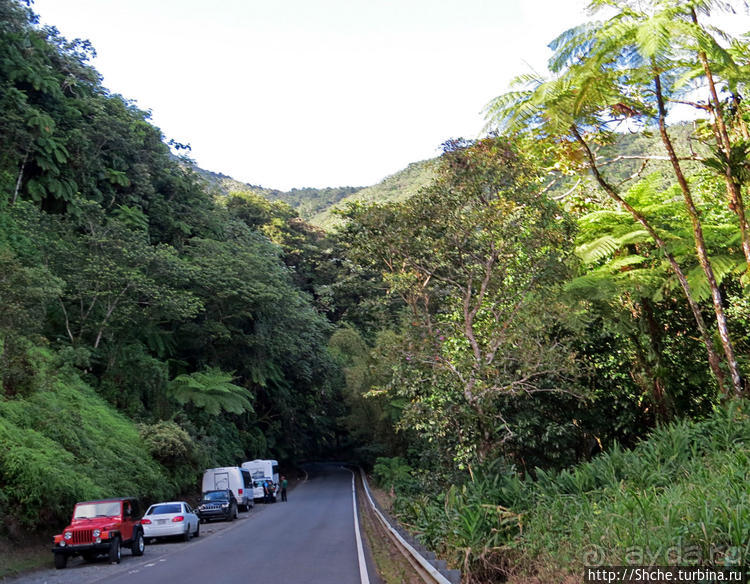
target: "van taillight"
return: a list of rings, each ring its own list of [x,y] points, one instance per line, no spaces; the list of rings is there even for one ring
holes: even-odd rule
[[[143,525],[150,524],[152,523],[150,519],[143,518],[141,521],[142,526]]]
[[[243,494],[243,489],[239,488],[241,489],[238,489],[238,494],[241,495]]]
[[[172,522],[180,522],[184,521],[184,516],[177,516],[172,519]]]

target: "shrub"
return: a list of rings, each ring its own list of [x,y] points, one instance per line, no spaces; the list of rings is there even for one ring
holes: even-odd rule
[[[71,373],[51,380],[49,388],[42,388],[27,397],[15,399],[0,399],[0,441],[3,445],[0,455],[0,478],[6,502],[3,510],[8,518],[15,517],[26,529],[67,520],[73,504],[80,499],[107,496],[161,497],[172,493],[165,473],[144,447],[135,424],[111,408],[88,386]]]
[[[413,476],[413,470],[401,457],[378,457],[373,468],[373,475],[379,486],[386,489],[392,490],[401,494],[413,494],[418,488],[418,484],[416,480]]]
[[[698,422],[680,421],[659,428],[630,451],[617,446],[584,464],[558,472],[536,470],[533,477],[522,478],[508,468],[492,467],[475,472],[474,477],[462,485],[453,486],[438,497],[399,498],[395,507],[401,519],[411,527],[424,542],[461,568],[467,581],[477,582],[509,577],[518,581],[564,581],[566,574],[580,574],[585,565],[741,565],[750,559],[750,495],[746,487],[750,472],[750,416],[745,412],[750,404],[741,400],[716,409],[707,419]]]

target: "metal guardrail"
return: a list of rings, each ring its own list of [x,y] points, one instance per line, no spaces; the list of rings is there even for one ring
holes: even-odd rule
[[[360,469],[360,473],[365,492],[370,505],[385,528],[391,538],[399,549],[420,575],[427,584],[460,584],[461,578],[460,571],[447,569],[446,561],[436,559],[434,553],[426,551],[418,551],[415,546],[422,547],[412,538],[401,534],[398,529],[394,528],[375,503],[371,495],[365,473]]]

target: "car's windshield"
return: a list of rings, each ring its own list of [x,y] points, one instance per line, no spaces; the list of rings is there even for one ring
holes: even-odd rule
[[[225,491],[215,491],[213,492],[208,492],[204,494],[204,500],[210,501],[221,500],[225,500],[229,498]]]
[[[181,513],[181,504],[162,504],[160,505],[154,505],[147,511],[147,515],[164,514]]]
[[[120,516],[120,504],[119,500],[114,502],[110,502],[88,503],[77,505],[75,509],[73,519],[82,519],[100,517]]]

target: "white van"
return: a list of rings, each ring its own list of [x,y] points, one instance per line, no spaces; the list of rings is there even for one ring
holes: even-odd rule
[[[271,480],[274,485],[274,499],[279,490],[279,477],[278,462],[275,460],[257,459],[255,460],[242,463],[241,468],[248,471],[253,481],[254,488],[253,491],[253,497],[256,499],[263,499],[263,493],[262,480]]]
[[[253,480],[247,470],[239,467],[222,467],[209,469],[204,472],[202,484],[202,493],[209,491],[231,489],[238,502],[238,507],[245,511],[253,507]]]

